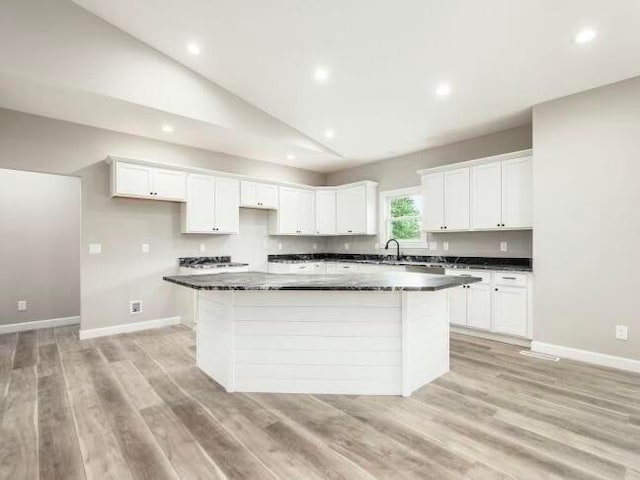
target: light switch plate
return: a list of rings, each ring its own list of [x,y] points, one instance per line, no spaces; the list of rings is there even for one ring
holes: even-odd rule
[[[449,249],[449,243],[447,242],[443,242],[443,249],[444,251],[448,251]]]
[[[317,250],[318,249],[318,245],[317,243],[313,243],[313,250]]]
[[[344,243],[344,248],[345,250],[349,250],[350,248],[350,244],[348,243]]]
[[[89,244],[89,254],[93,255],[100,254],[101,254],[101,244],[97,243],[93,243]]]
[[[616,339],[623,340],[627,341],[628,337],[628,331],[627,326],[617,325],[616,328]]]
[[[148,243],[144,243],[143,245],[142,243],[142,253],[149,253],[150,249],[150,245]]]
[[[500,251],[504,252],[508,251],[508,243],[505,241],[501,242],[500,243]]]
[[[282,243],[278,243],[278,250],[281,251],[282,251],[283,247]]]
[[[25,300],[21,300],[17,302],[17,307],[18,311],[26,311],[27,309],[27,301]]]
[[[206,248],[206,245],[203,243],[201,243],[199,247],[200,252],[205,252]]]

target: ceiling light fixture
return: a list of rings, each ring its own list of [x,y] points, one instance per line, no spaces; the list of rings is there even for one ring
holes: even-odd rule
[[[324,133],[324,136],[329,139],[333,139],[335,137],[335,133],[333,129],[326,129]]]
[[[590,42],[596,37],[597,33],[593,28],[586,27],[576,34],[575,38],[575,42],[579,44],[584,44]]]
[[[329,70],[325,67],[320,66],[315,69],[314,74],[314,78],[316,82],[320,83],[324,83],[328,80],[330,75]]]
[[[287,154],[286,158],[288,159],[286,160],[295,160],[295,156],[292,154]]]
[[[451,89],[450,85],[445,83],[442,83],[437,86],[436,90],[436,94],[441,97],[445,97],[449,95],[451,93]]]
[[[196,56],[200,54],[201,52],[201,50],[197,43],[192,42],[188,44],[186,48],[189,53]]]
[[[174,131],[174,130],[173,126],[169,125],[163,125],[162,127],[162,131],[166,133],[173,133]]]

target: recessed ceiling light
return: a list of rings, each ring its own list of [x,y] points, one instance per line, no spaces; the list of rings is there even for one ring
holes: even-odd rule
[[[295,158],[296,157],[292,154],[287,154],[286,158],[288,159],[286,160],[294,160]]]
[[[329,78],[330,74],[329,70],[325,67],[320,66],[315,69],[314,74],[314,78],[318,83],[322,83],[326,82]]]
[[[329,139],[333,139],[335,137],[335,133],[333,129],[326,129],[324,133],[324,136]]]
[[[201,52],[199,45],[193,42],[187,44],[187,51],[193,55],[199,55]]]
[[[162,127],[162,131],[166,133],[173,133],[174,129],[173,126],[169,125],[163,125]]]
[[[597,33],[593,28],[586,27],[576,34],[575,38],[575,42],[579,44],[589,43],[596,37]]]
[[[443,97],[448,96],[451,92],[451,88],[450,84],[442,83],[437,86],[436,90],[436,94],[441,97]]]

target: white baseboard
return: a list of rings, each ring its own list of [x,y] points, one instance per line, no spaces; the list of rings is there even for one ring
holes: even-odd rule
[[[529,348],[532,342],[529,339],[491,332],[451,325],[450,327],[450,331],[456,333],[475,337],[509,344]]]
[[[615,356],[557,345],[533,341],[531,347],[532,351],[569,359],[580,361],[597,365],[633,372],[640,373],[640,360],[636,360],[628,358]]]
[[[67,317],[25,322],[6,325],[0,325],[0,334],[10,333],[23,331],[65,326],[80,324],[80,316],[75,316],[73,317]]]
[[[169,318],[156,319],[107,327],[92,329],[81,329],[79,333],[79,337],[81,340],[99,337],[139,331],[175,325],[180,323],[180,317],[167,317]]]

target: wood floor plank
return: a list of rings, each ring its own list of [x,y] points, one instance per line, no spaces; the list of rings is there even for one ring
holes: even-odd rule
[[[37,378],[34,366],[20,369],[14,369],[11,373],[4,405],[4,413],[0,430],[0,478],[5,479],[35,480],[39,477],[38,454],[38,440],[37,427],[35,422],[37,407]]]
[[[96,349],[86,349],[81,352],[91,376],[92,382],[96,392],[102,403],[108,421],[124,455],[132,475],[136,479],[154,480],[173,479],[178,478],[175,471],[153,437],[146,424],[130,401],[104,359]]]
[[[131,475],[120,446],[107,419],[103,406],[92,384],[88,383],[82,387],[69,390],[70,402],[77,428],[78,438],[86,474],[87,480],[131,480]]]
[[[141,414],[148,426],[181,479],[188,480],[212,480],[225,478],[223,474],[208,456],[204,452],[184,425],[167,405],[157,404],[141,410]]]
[[[141,410],[152,406],[161,404],[162,400],[147,381],[137,369],[130,360],[125,360],[112,363],[111,367],[115,373],[123,388],[133,403],[136,409]]]
[[[39,463],[40,480],[55,480],[59,479],[72,480],[85,480],[84,466],[81,457],[72,414],[68,403],[65,383],[61,373],[56,373],[46,377],[40,377],[38,381],[38,415]],[[46,346],[55,346],[55,344]]]
[[[51,328],[42,328],[37,331],[38,343],[39,347],[46,345],[53,344],[51,343],[56,343],[55,330],[57,330],[53,327]]]
[[[249,451],[226,431],[219,423],[214,420],[202,406],[192,400],[173,407],[173,411],[188,429],[208,455],[216,464],[228,479],[254,479],[258,480],[276,478]]]
[[[57,345],[54,341],[53,343],[49,343],[39,346],[38,350],[39,354],[39,360],[37,366],[37,373],[39,377],[44,377],[56,374],[61,374],[62,372],[60,358]]]
[[[23,331],[18,334],[18,339],[14,355],[13,368],[18,369],[35,366],[38,360],[37,335],[37,331]]]

